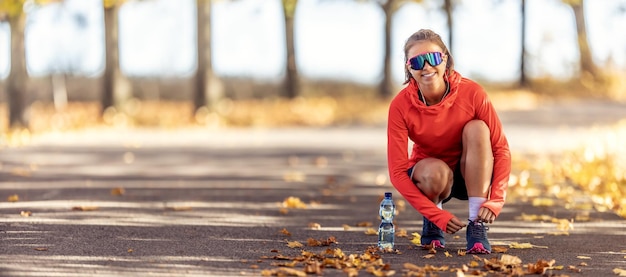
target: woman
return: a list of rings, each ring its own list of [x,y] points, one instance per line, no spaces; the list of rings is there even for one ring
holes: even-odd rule
[[[454,234],[466,226],[467,253],[491,253],[491,247],[487,238],[485,223],[493,223],[504,205],[511,165],[509,146],[495,110],[481,86],[455,72],[452,56],[439,35],[432,31],[421,29],[408,38],[404,46],[405,59],[406,85],[392,101],[389,108],[388,125],[388,167],[392,184],[413,207],[424,216],[424,221],[421,244],[425,246],[444,248],[445,242],[443,232]],[[468,224],[442,208],[442,204],[453,198],[469,201],[469,220]],[[409,138],[413,143],[411,155],[407,153]]]

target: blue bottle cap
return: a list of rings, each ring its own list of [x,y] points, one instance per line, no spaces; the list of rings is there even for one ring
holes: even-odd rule
[[[385,192],[385,198],[391,198],[392,197],[392,193],[390,192]]]

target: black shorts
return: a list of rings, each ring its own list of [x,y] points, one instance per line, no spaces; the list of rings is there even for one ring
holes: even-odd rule
[[[455,168],[453,172],[453,184],[450,196],[444,199],[442,203],[446,203],[447,202],[454,197],[461,200],[468,200],[468,195],[466,186],[465,181],[461,172],[460,161]],[[407,171],[409,177],[411,178],[413,169],[415,167],[410,167]]]

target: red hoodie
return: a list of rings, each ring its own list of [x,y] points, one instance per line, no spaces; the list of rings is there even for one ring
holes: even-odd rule
[[[388,166],[391,182],[401,195],[420,213],[440,228],[445,231],[448,222],[454,217],[450,212],[440,209],[420,191],[407,174],[407,170],[412,167],[420,160],[427,157],[432,157],[440,159],[447,163],[452,170],[461,159],[462,149],[462,131],[467,122],[476,119],[484,121],[490,129],[490,136],[494,158],[494,166],[489,199],[481,206],[488,208],[497,216],[500,212],[504,204],[511,167],[511,161],[508,143],[502,129],[502,125],[493,106],[481,86],[453,71],[448,78],[450,89],[449,93],[440,103],[427,107],[417,96],[418,87],[415,80],[411,79],[409,83],[392,101],[389,108],[388,123]],[[414,143],[410,157],[408,155],[408,138]]]

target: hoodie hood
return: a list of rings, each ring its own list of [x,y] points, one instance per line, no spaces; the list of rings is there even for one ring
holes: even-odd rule
[[[429,111],[436,112],[441,109],[446,108],[450,108],[453,104],[458,94],[458,90],[462,77],[458,72],[452,70],[444,77],[449,86],[449,92],[440,103],[434,105],[428,106],[419,99],[418,93],[419,87],[415,79],[411,78],[408,85],[408,90],[412,105],[421,111]]]

